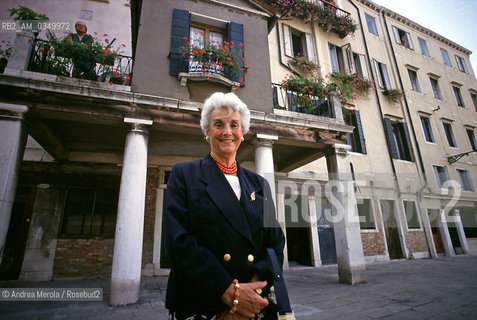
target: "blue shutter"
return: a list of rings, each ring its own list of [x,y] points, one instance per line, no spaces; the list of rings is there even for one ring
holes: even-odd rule
[[[399,129],[404,146],[404,151],[406,159],[406,160],[411,161],[415,161],[413,151],[412,144],[409,133],[407,125],[405,122],[399,124]]]
[[[355,127],[353,133],[355,137],[356,141],[357,149],[358,152],[365,154],[367,153],[365,143],[364,135],[362,130],[362,126],[360,118],[360,115],[358,110],[354,110],[354,112],[352,116],[352,122]]]
[[[272,87],[272,96],[273,104],[273,108],[275,108],[279,107],[278,94],[278,88],[276,87]]]
[[[386,139],[390,153],[391,153],[391,157],[395,159],[399,159],[399,156],[398,147],[395,142],[392,124],[390,119],[388,118],[384,118],[384,127]]]
[[[244,67],[244,62],[240,57],[244,57],[244,43],[243,24],[239,24],[231,21],[228,25],[228,42],[234,42],[234,49],[236,49],[236,55],[242,68]],[[245,69],[244,72],[240,72],[237,74],[229,74],[229,78],[234,81],[239,82],[241,86],[245,85]],[[243,46],[239,47],[241,43]],[[239,51],[241,48],[242,52]]]
[[[171,44],[169,56],[170,60],[170,75],[177,75],[181,72],[187,72],[188,68],[187,57],[183,57],[180,52],[180,47],[186,45],[187,41],[184,37],[189,38],[190,28],[190,12],[188,11],[177,9],[173,9],[172,25],[171,40]]]
[[[287,94],[288,98],[287,105],[288,103],[288,110],[291,111],[295,111],[297,110],[296,101],[296,95],[292,93],[288,92]]]

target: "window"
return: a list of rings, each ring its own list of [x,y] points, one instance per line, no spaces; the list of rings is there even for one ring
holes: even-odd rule
[[[357,152],[365,154],[367,153],[365,143],[364,134],[363,136],[362,126],[360,118],[360,114],[358,110],[353,110],[350,115],[345,115],[344,118],[346,124],[351,125],[355,127],[352,133],[347,136],[348,143],[351,147],[351,152]]]
[[[469,74],[468,68],[467,68],[465,60],[462,57],[455,55],[456,60],[458,68],[461,72],[463,72],[467,74]]]
[[[411,37],[409,33],[398,28],[394,26],[392,26],[395,37],[396,42],[401,45],[409,49],[414,49]]]
[[[369,78],[367,69],[366,65],[365,56],[361,54],[353,53],[353,59],[355,68],[354,73],[355,73],[359,76],[367,79]]]
[[[226,23],[225,21],[217,19],[217,20],[183,10],[179,9],[173,9],[172,20],[171,41],[169,57],[170,61],[169,68],[169,75],[178,76],[180,72],[189,73],[189,66],[188,57],[183,56],[180,47],[186,45],[190,36],[192,41],[203,41],[205,43],[214,41],[214,43],[226,40],[229,42],[234,42],[235,46],[240,46],[242,57],[245,49],[244,40],[243,25],[233,22]],[[245,72],[236,72],[225,75],[229,80],[238,82],[242,85],[244,84]],[[229,87],[230,83],[223,82]],[[238,60],[243,64],[243,61]]]
[[[116,222],[117,211],[117,207],[119,196],[119,190],[113,188],[107,189],[76,187],[70,187],[67,191],[62,224],[61,234],[66,236],[95,237],[99,236],[110,237],[114,235]]]
[[[424,116],[420,116],[422,126],[425,138],[427,142],[435,143],[435,141],[431,126],[429,117]]]
[[[409,79],[410,77],[411,86],[413,91],[421,93],[421,89],[417,74],[417,72],[413,70],[409,69],[408,68]]]
[[[447,181],[449,180],[448,171],[447,173],[447,168],[444,166],[433,165],[433,167],[436,179],[437,185],[440,188],[442,188],[443,184]]]
[[[477,142],[474,133],[473,129],[466,129],[467,135],[468,136],[471,147],[474,152],[477,152]]]
[[[457,148],[457,144],[454,133],[452,127],[451,123],[445,122],[443,122],[443,125],[445,133],[448,143],[450,147]]]
[[[79,19],[84,20],[86,20],[91,21],[92,19],[93,13],[94,12],[90,10],[86,10],[82,9],[80,13]]]
[[[474,191],[474,187],[473,186],[471,177],[469,171],[464,169],[456,169],[458,177],[459,177],[459,181],[463,190],[468,191]]]
[[[475,111],[477,111],[477,94],[473,93],[470,93],[471,99],[473,103]]]
[[[388,73],[386,64],[373,60],[377,77],[379,87],[382,89],[386,90],[391,89],[390,79]]]
[[[440,50],[443,58],[443,60],[445,64],[446,65],[450,67],[452,67],[452,66],[448,52],[444,49],[441,48]]]
[[[430,58],[430,54],[428,49],[426,41],[423,39],[418,37],[419,45],[420,43],[421,52],[423,55]]]
[[[357,199],[357,206],[361,230],[375,230],[376,228],[374,215],[373,208],[371,203],[371,199]]]
[[[366,21],[367,21],[368,31],[373,34],[377,36],[379,36],[376,24],[375,18],[365,13]]]
[[[312,34],[302,32],[291,28],[290,26],[283,24],[285,53],[287,56],[292,57],[299,55],[306,57],[311,61],[316,62],[316,57],[314,40]]]
[[[192,24],[190,30],[189,42],[193,45],[197,47],[202,49],[209,44],[217,47],[223,43],[225,31],[211,26],[203,25]],[[189,73],[199,72],[199,73],[203,72],[203,67],[202,62],[193,60],[189,60]],[[210,64],[207,71],[213,73],[223,75],[223,72],[220,66],[214,64]]]
[[[389,118],[385,118],[384,121],[385,130],[385,134],[388,145],[392,158],[410,161],[414,161],[414,157],[413,150],[409,133],[406,123],[402,122],[395,121],[391,121]]]
[[[458,106],[461,107],[465,108],[464,100],[463,99],[460,88],[456,86],[453,86],[453,89],[456,100]]]
[[[329,48],[331,61],[332,69],[333,72],[345,72],[344,64],[343,60],[343,56],[341,47],[333,45],[334,44],[329,44]]]
[[[404,200],[403,202],[406,218],[408,229],[419,229],[421,228],[420,221],[415,201],[408,201]]]
[[[431,86],[433,91],[433,94],[436,99],[443,100],[442,95],[438,81],[438,79],[430,77]]]

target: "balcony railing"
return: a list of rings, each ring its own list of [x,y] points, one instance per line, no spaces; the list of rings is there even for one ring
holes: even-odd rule
[[[295,92],[283,89],[280,84],[272,83],[273,103],[275,109],[285,110],[331,118],[336,118],[332,104],[329,99],[310,95],[302,95]]]
[[[350,13],[327,1],[319,0],[289,0],[285,1],[281,0],[269,0],[265,1],[274,8],[282,12],[282,16],[290,15],[300,19],[303,23],[316,22],[321,28],[327,32],[330,31],[335,33],[342,38],[354,33],[357,29],[358,25],[353,20]]]
[[[93,62],[85,62],[91,64],[91,71],[88,75],[82,76],[73,74],[75,65],[72,59],[56,55],[56,53],[50,45],[48,41],[44,40],[36,40],[33,44],[31,58],[28,66],[28,70],[43,73],[51,74],[68,77],[77,77],[104,82],[108,82],[112,84],[126,85],[130,85],[132,74],[132,67],[133,61],[131,57],[122,55],[111,55],[110,64],[101,64]]]
[[[332,3],[327,1],[317,0],[304,0],[311,3],[325,10],[334,11],[336,16],[341,17],[346,17],[350,16],[350,13],[346,11],[341,9]]]
[[[243,66],[243,62],[239,60],[235,63],[241,65],[234,68],[229,66],[225,62],[221,62],[217,55],[216,51],[209,50],[198,56],[191,56],[187,58],[187,55],[181,60],[180,71],[186,73],[193,75],[194,74],[202,74],[206,79],[208,75],[217,76],[213,79],[218,79],[222,77],[226,78],[228,83],[230,83],[237,87],[243,84],[247,68]],[[239,69],[245,70],[241,72]]]

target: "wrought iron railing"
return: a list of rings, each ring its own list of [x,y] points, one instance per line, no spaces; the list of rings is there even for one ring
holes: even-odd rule
[[[332,118],[335,118],[335,114],[333,108],[332,103],[326,98],[309,95],[304,95],[291,91],[283,89],[280,84],[272,83],[273,104],[275,109],[278,109],[303,113]]]
[[[230,67],[214,58],[217,54],[213,51],[207,51],[207,55],[202,55],[198,58],[193,56],[190,57],[184,56],[181,60],[180,68],[181,72],[194,73],[208,73],[222,76],[228,79],[233,82],[239,83],[242,85],[244,82],[245,75],[247,68],[243,66],[243,62],[239,59],[240,68],[245,71],[240,71],[236,68]]]
[[[56,55],[54,49],[47,40],[37,39],[33,44],[32,52],[28,68],[29,71],[32,71],[68,77],[76,77],[105,82],[110,82],[111,84],[130,85],[131,82],[133,61],[131,57],[118,54],[113,56],[110,64],[101,64],[93,62],[86,62],[92,64],[91,71],[88,75],[80,75],[74,74],[75,64],[72,59]]]
[[[335,11],[336,16],[341,17],[345,17],[350,16],[350,13],[346,11],[341,9],[332,3],[327,1],[317,0],[305,0],[308,2],[312,3],[321,8],[325,10],[334,11]]]

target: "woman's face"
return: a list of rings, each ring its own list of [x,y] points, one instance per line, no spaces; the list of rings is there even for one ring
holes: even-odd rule
[[[237,111],[229,112],[228,108],[217,108],[212,111],[210,115],[210,121],[207,133],[210,139],[211,152],[222,161],[234,161],[237,150],[240,146],[243,135],[241,120],[241,114]]]

